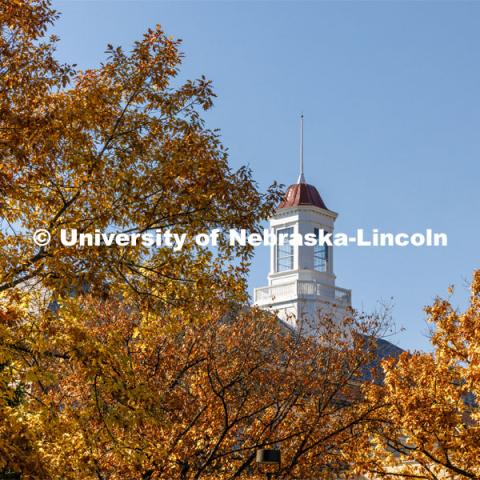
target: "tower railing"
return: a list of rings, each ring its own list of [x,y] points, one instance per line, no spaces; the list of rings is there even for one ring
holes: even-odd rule
[[[273,303],[292,300],[296,298],[304,298],[324,300],[338,305],[345,306],[351,305],[351,290],[341,288],[316,281],[296,280],[290,282],[264,287],[254,289],[254,300],[255,304],[264,306]]]

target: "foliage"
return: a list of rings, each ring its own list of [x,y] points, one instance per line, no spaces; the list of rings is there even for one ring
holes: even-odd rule
[[[384,362],[385,381],[383,386],[368,385],[366,391],[370,401],[376,404],[383,399],[384,406],[379,412],[378,427],[373,433],[367,430],[361,463],[358,456],[359,470],[373,472],[379,475],[392,478],[398,476],[434,479],[441,478],[468,478],[475,479],[480,477],[480,414],[478,402],[480,391],[480,330],[478,326],[480,319],[480,271],[476,271],[472,281],[470,305],[463,313],[453,307],[449,300],[438,299],[426,311],[434,328],[431,340],[434,349],[433,353],[404,353],[398,361],[390,360]]]
[[[259,192],[247,168],[231,171],[218,132],[207,129],[199,111],[212,107],[214,95],[210,81],[204,79],[180,83],[177,78],[182,57],[178,41],[166,36],[159,26],[145,34],[142,40],[135,43],[131,53],[108,45],[106,61],[99,67],[81,71],[58,63],[54,57],[55,38],[45,39],[46,27],[56,18],[48,2],[41,0],[1,0],[0,121],[0,208],[2,225],[0,236],[0,293],[19,295],[12,287],[40,284],[43,288],[61,292],[88,285],[92,290],[113,289],[120,291],[126,301],[133,298],[144,303],[143,307],[158,309],[174,304],[180,307],[185,318],[189,302],[198,295],[209,298],[228,295],[236,300],[244,291],[244,276],[252,251],[251,247],[220,245],[216,255],[192,242],[194,235],[212,229],[244,228],[251,231],[270,213],[279,193],[275,185],[265,195]],[[60,228],[76,228],[80,232],[118,232],[141,233],[174,228],[177,234],[185,233],[190,241],[180,253],[168,248],[111,247],[77,249],[63,246],[59,240]],[[31,238],[32,232],[41,228],[48,229],[53,239],[48,247],[37,248]]]
[[[81,433],[56,423],[59,415],[78,428],[77,412],[47,395],[70,395],[60,387],[67,370],[72,377],[68,388],[84,388],[75,355],[88,349],[93,360],[102,353],[97,336],[90,336],[83,317],[72,317],[69,324],[54,320],[53,314],[65,297],[72,302],[88,289],[94,296],[121,299],[123,308],[137,312],[141,319],[156,318],[155,326],[164,334],[207,321],[206,312],[227,311],[232,303],[246,300],[245,276],[252,253],[251,247],[232,247],[223,244],[214,252],[190,242],[178,253],[169,248],[109,247],[73,249],[60,245],[58,234],[61,228],[75,228],[82,232],[102,231],[139,233],[171,228],[192,238],[195,234],[213,229],[244,228],[252,232],[271,211],[280,194],[275,184],[263,195],[246,167],[233,172],[218,133],[207,128],[200,114],[212,106],[214,97],[211,82],[204,78],[182,82],[177,79],[182,58],[179,41],[166,36],[159,26],[147,32],[128,52],[108,45],[105,62],[97,68],[77,70],[74,65],[61,65],[55,58],[56,37],[46,37],[48,28],[58,16],[47,0],[0,0],[0,399],[0,467],[23,472],[24,478],[51,478],[71,461],[84,462],[75,453],[84,452]],[[38,249],[32,240],[32,232],[42,227],[49,230],[53,242]],[[65,344],[59,351],[70,350],[57,372],[50,363],[56,360],[61,342],[75,339],[79,344]],[[86,338],[73,336],[72,329],[75,324]],[[91,418],[84,418],[85,426],[92,427]]]
[[[207,128],[200,113],[213,105],[214,93],[208,79],[179,82],[180,42],[165,35],[160,27],[148,31],[129,53],[109,45],[105,62],[97,68],[78,70],[55,60],[55,38],[45,36],[56,15],[47,0],[0,0],[0,470],[4,476],[26,479],[79,479],[234,478],[261,474],[253,465],[256,448],[281,445],[283,460],[280,474],[284,477],[329,477],[349,469],[347,459],[378,405],[363,401],[357,385],[373,355],[366,338],[376,333],[378,323],[347,318],[340,327],[326,317],[316,339],[294,334],[265,313],[239,308],[246,300],[245,278],[253,249],[223,244],[215,251],[188,242],[180,252],[167,248],[122,247],[68,248],[59,243],[59,229],[139,233],[170,228],[188,237],[213,229],[244,228],[253,232],[272,211],[280,193],[276,185],[261,194],[246,167],[233,172],[218,133]],[[32,231],[45,227],[52,235],[52,243],[38,249],[31,240]]]
[[[80,479],[233,478],[263,478],[254,461],[257,448],[280,447],[282,452],[281,478],[329,478],[348,469],[346,460],[362,429],[377,407],[363,400],[357,387],[366,366],[372,359],[372,352],[366,348],[365,335],[378,327],[376,320],[359,324],[350,318],[341,326],[325,317],[315,338],[293,332],[268,314],[252,310],[205,311],[206,321],[202,326],[191,324],[173,334],[162,329],[165,319],[157,315],[141,316],[138,311],[126,311],[123,302],[84,296],[62,298],[57,311],[39,320],[26,314],[16,325],[30,340],[9,346],[19,352],[15,364],[18,382],[27,386],[28,399],[15,409],[3,404],[3,421],[0,438],[6,460],[3,466],[22,473],[22,478]],[[11,441],[11,435],[21,437],[24,442]]]

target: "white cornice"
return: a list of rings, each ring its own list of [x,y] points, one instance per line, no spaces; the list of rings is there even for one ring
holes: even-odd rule
[[[301,212],[309,212],[322,215],[335,221],[338,216],[338,213],[333,211],[317,207],[315,206],[305,205],[303,206],[286,207],[284,208],[278,209],[272,217],[272,219],[276,219],[283,218],[294,215],[298,214]]]

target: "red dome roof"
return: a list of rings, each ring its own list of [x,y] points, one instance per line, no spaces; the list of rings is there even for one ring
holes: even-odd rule
[[[303,205],[307,206],[309,205],[328,210],[318,191],[313,185],[301,182],[296,184],[290,185],[287,190],[285,195],[278,208],[286,208]]]

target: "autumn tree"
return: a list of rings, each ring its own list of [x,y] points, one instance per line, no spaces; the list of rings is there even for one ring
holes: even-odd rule
[[[100,66],[86,70],[60,64],[55,57],[56,38],[47,36],[48,28],[57,17],[48,0],[0,0],[0,278],[0,430],[3,442],[0,451],[14,449],[19,466],[43,479],[42,466],[31,457],[39,447],[29,413],[32,405],[30,385],[43,389],[52,374],[42,363],[58,354],[44,345],[46,341],[55,343],[66,333],[49,322],[53,308],[65,296],[87,291],[95,295],[121,298],[124,308],[136,310],[147,321],[154,313],[157,328],[173,331],[182,323],[202,323],[208,310],[228,309],[231,303],[246,300],[245,275],[252,249],[221,243],[215,251],[199,247],[192,240],[194,235],[214,228],[255,230],[272,208],[279,194],[275,186],[265,194],[259,191],[247,168],[232,171],[218,132],[208,129],[200,113],[213,105],[214,93],[208,79],[180,82],[177,77],[181,63],[180,41],[166,36],[159,26],[149,31],[128,51],[108,45],[105,60]],[[122,247],[70,248],[59,242],[60,229],[74,229],[83,232],[99,231],[138,233],[174,228],[178,234],[187,234],[187,243],[180,252],[168,248]],[[51,243],[37,248],[31,234],[40,227],[51,232]],[[50,418],[47,403],[39,418]],[[5,464],[6,453],[1,455],[0,466]]]
[[[480,391],[480,331],[478,327],[480,320],[480,270],[474,273],[471,289],[470,306],[462,313],[452,305],[450,300],[438,299],[426,311],[433,328],[431,339],[433,353],[404,353],[397,361],[389,360],[384,362],[385,380],[382,386],[369,386],[367,394],[374,404],[383,399],[384,407],[379,411],[377,428],[367,433],[367,442],[364,446],[360,470],[391,478],[395,477],[436,479],[443,478],[480,478],[480,414],[478,402]]]
[[[0,434],[8,469],[22,473],[22,478],[77,479],[211,479],[264,478],[254,463],[257,448],[280,448],[282,452],[281,478],[329,478],[349,470],[347,459],[363,430],[363,426],[375,413],[377,406],[365,401],[358,393],[366,365],[373,360],[373,351],[368,348],[367,336],[377,335],[379,326],[377,319],[359,321],[349,318],[340,324],[325,315],[314,337],[295,332],[268,313],[244,309],[230,310],[226,316],[222,310],[203,312],[210,317],[203,325],[191,324],[173,334],[159,328],[165,319],[152,316],[147,322],[136,310],[127,311],[122,302],[83,296],[79,298],[65,297],[55,312],[43,317],[41,324],[23,319],[17,327],[33,340],[23,351],[17,363],[31,364],[32,368],[24,369],[18,380],[25,386],[27,399],[16,408],[19,432],[25,444],[9,443]]]
[[[46,28],[56,17],[47,0],[1,0],[0,74],[0,186],[1,196],[0,291],[8,295],[16,288],[41,283],[43,288],[59,291],[88,284],[91,289],[109,287],[121,291],[125,299],[131,294],[155,308],[174,303],[187,305],[193,295],[212,296],[212,292],[238,294],[243,290],[243,273],[252,248],[220,245],[215,256],[207,248],[199,248],[192,240],[194,234],[217,228],[245,228],[251,231],[270,212],[278,192],[273,188],[266,194],[260,193],[246,168],[232,172],[218,133],[207,128],[199,112],[212,106],[214,95],[210,81],[203,78],[182,83],[176,79],[182,58],[178,41],[166,36],[159,26],[147,32],[142,40],[135,43],[130,53],[108,45],[105,62],[99,67],[81,71],[58,63],[54,56],[55,38],[45,38]],[[180,253],[167,248],[146,249],[140,245],[128,248],[114,247],[76,249],[63,246],[59,240],[59,229],[74,228],[81,232],[101,231],[138,233],[174,228],[177,233],[185,233],[190,240]],[[32,240],[32,233],[42,227],[52,234],[52,243],[39,249]],[[230,261],[231,257],[239,257],[235,268]]]
[[[55,60],[55,38],[45,36],[56,15],[46,0],[0,0],[0,472],[22,479],[76,479],[235,478],[258,474],[253,461],[256,448],[281,445],[284,458],[280,474],[284,477],[327,477],[346,469],[348,455],[377,406],[358,397],[358,383],[373,353],[364,338],[375,334],[375,326],[349,318],[340,327],[326,318],[317,339],[294,334],[269,315],[241,307],[246,299],[245,279],[252,248],[222,243],[214,250],[193,243],[193,235],[215,229],[243,228],[253,232],[271,212],[279,196],[276,186],[261,194],[246,167],[233,172],[218,133],[207,128],[200,113],[212,106],[214,94],[209,80],[178,81],[181,62],[180,42],[165,35],[159,27],[149,31],[129,52],[109,45],[103,65],[83,71]],[[60,244],[59,230],[141,233],[170,229],[188,236],[184,249],[109,246],[74,248]],[[51,233],[51,243],[37,248],[31,234],[42,227]]]

